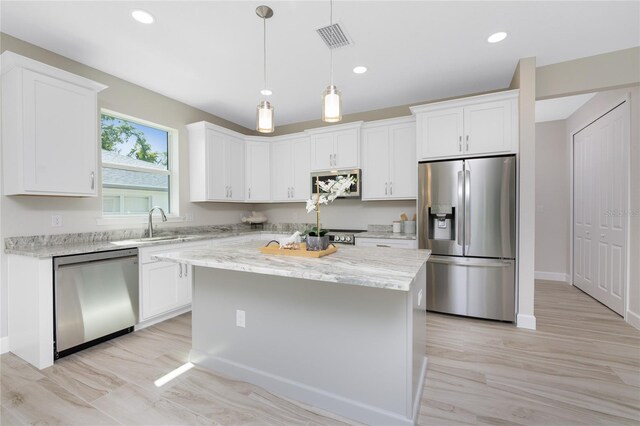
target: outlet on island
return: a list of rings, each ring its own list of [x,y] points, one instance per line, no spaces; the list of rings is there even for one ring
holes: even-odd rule
[[[245,311],[243,310],[236,310],[236,326],[240,327],[245,328]]]
[[[62,227],[63,225],[62,215],[55,214],[51,216],[51,226],[54,227]]]

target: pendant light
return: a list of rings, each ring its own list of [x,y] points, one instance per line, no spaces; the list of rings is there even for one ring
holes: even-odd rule
[[[256,114],[256,130],[261,133],[270,133],[274,132],[274,109],[271,104],[265,99],[258,104]],[[264,84],[261,93],[265,97],[270,95],[273,93],[267,88],[266,55],[266,19],[273,17],[273,11],[270,7],[263,5],[256,7],[256,13],[263,21],[263,70]]]
[[[341,93],[333,83],[333,50],[330,46],[330,85],[323,91],[322,96],[321,108],[322,112],[322,121],[327,122],[339,122],[342,118],[342,100]],[[333,26],[333,15],[332,11],[333,7],[333,0],[330,0],[330,27]]]

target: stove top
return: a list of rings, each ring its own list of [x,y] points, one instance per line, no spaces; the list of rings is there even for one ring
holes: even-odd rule
[[[335,243],[351,245],[355,245],[355,234],[367,231],[363,230],[359,230],[337,229],[331,229],[327,234],[331,243]]]

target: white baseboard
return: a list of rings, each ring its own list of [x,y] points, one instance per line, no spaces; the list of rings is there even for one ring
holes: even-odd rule
[[[7,336],[0,338],[0,354],[3,354],[9,352],[9,337]]]
[[[519,328],[523,328],[532,330],[536,330],[536,320],[535,316],[531,315],[519,314],[517,316],[517,327]]]
[[[540,271],[535,271],[534,278],[538,280],[555,281],[569,283],[569,275],[565,273],[550,272]]]
[[[637,329],[640,329],[640,315],[637,314],[629,310],[627,310],[626,314],[626,322],[628,323]]]
[[[228,377],[254,384],[272,392],[336,414],[368,424],[411,425],[415,424],[419,410],[414,410],[414,418],[405,417],[401,414],[378,408],[368,404],[353,400],[337,394],[280,376],[209,354],[198,350],[192,349],[190,353],[190,361]],[[421,375],[418,385],[418,389],[423,389],[425,373]],[[427,359],[424,357],[421,368],[422,373],[426,372]]]

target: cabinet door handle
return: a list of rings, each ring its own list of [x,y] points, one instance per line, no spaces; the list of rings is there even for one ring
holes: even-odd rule
[[[92,191],[95,187],[95,172],[92,171],[91,174],[91,189]]]
[[[385,195],[388,195],[388,182],[385,182]]]
[[[251,188],[249,188],[248,191],[248,198],[251,199]]]
[[[291,187],[291,198],[295,198],[295,187]]]
[[[334,164],[332,165],[337,166],[337,153],[335,153],[334,156]]]
[[[389,182],[389,193],[390,191],[389,195],[393,195],[393,191],[392,182]]]
[[[179,276],[181,279],[183,275],[182,268],[183,265],[181,264],[179,264]]]
[[[233,196],[232,187],[230,187],[230,198],[234,197]]]
[[[470,150],[469,149],[469,135],[466,135],[466,151]]]
[[[377,244],[376,247],[384,247],[389,248],[392,246],[380,244]]]
[[[185,264],[184,267],[185,265],[184,276],[187,277],[188,275],[189,265]]]
[[[462,152],[462,136],[459,136],[459,152]]]

